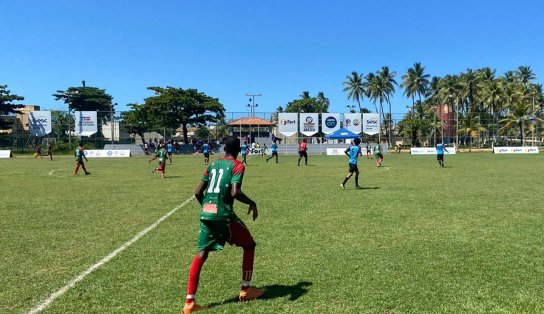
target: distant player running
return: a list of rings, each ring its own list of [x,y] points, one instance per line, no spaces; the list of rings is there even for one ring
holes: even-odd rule
[[[276,163],[278,163],[278,159],[277,146],[276,142],[273,142],[271,148],[271,152],[272,150],[271,156],[266,159],[266,163],[267,162],[274,157],[275,157],[276,161]]]
[[[366,155],[367,159],[372,159],[372,148],[370,142],[367,142],[366,145]]]
[[[249,146],[247,145],[247,141],[244,141],[244,143],[241,147],[241,151],[242,157],[243,158],[242,163],[247,165],[247,155],[249,150]]]
[[[374,147],[374,157],[376,160],[376,164],[378,167],[381,166],[383,160],[383,156],[381,148],[381,146],[378,142]]]
[[[155,168],[153,168],[152,173],[153,173],[157,170],[161,172],[161,176],[164,180],[165,176],[165,172],[166,162],[167,157],[165,147],[164,149],[164,144],[160,143],[158,147],[159,148],[155,154],[155,156],[151,158],[148,162],[149,163],[154,160],[158,159],[159,163],[159,167]]]
[[[440,141],[436,146],[437,158],[438,161],[440,166],[443,167],[444,167],[444,151],[449,153],[447,149],[445,147]]]
[[[173,154],[173,144],[170,142],[169,142],[166,147],[167,149],[167,155],[171,165],[172,162],[173,160],[172,156]]]
[[[40,144],[37,144],[35,147],[35,151],[34,158],[37,158],[39,156],[41,158],[43,158],[42,153],[42,148]]]
[[[297,164],[297,166],[300,166],[300,162],[302,158],[303,156],[305,160],[305,164],[307,167],[307,158],[308,160],[307,151],[307,141],[306,139],[302,139],[299,145],[299,149],[298,152],[299,156]]]
[[[50,142],[48,142],[47,147],[48,157],[49,155],[51,162],[53,159],[53,150],[52,143]]]
[[[205,142],[202,146],[202,152],[204,156],[204,161],[205,165],[208,165],[209,163],[209,146],[207,142]]]
[[[75,151],[76,166],[75,168],[74,175],[77,175],[80,166],[84,171],[85,175],[89,175],[91,173],[87,171],[83,161],[83,157],[88,163],[88,160],[85,155],[84,152],[84,146],[83,142],[79,142],[79,146]]]
[[[243,248],[242,277],[241,290],[239,294],[239,301],[247,301],[255,299],[262,295],[263,291],[250,285],[253,271],[255,242],[247,227],[235,214],[233,206],[235,199],[245,204],[249,205],[248,212],[253,214],[253,221],[258,217],[257,204],[242,192],[241,187],[245,168],[243,164],[235,159],[240,151],[240,140],[230,135],[225,142],[225,154],[223,158],[215,161],[207,168],[201,181],[195,190],[195,196],[201,205],[200,222],[197,250],[189,271],[186,302],[182,313],[186,314],[206,308],[196,304],[195,299],[202,267],[208,256],[209,252],[223,249],[226,242]]]
[[[358,185],[359,171],[357,165],[358,157],[362,155],[361,148],[359,145],[362,141],[358,138],[356,138],[352,146],[345,150],[345,154],[349,157],[349,171],[342,184],[340,185],[342,189],[345,189],[345,185],[350,178],[355,172],[355,187],[360,188],[359,183]]]

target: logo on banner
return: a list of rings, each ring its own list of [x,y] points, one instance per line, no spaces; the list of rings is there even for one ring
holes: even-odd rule
[[[32,120],[32,124],[36,125],[37,124],[47,124],[47,117],[40,116],[42,117],[33,117]]]
[[[334,117],[332,116],[330,116],[326,118],[325,123],[326,127],[331,129],[335,127],[336,127],[337,123],[337,119]]]
[[[366,122],[367,124],[371,124],[376,125],[378,123],[377,119],[367,119]]]
[[[296,121],[292,120],[281,119],[280,122],[281,125],[292,125],[296,123]]]
[[[358,119],[354,119],[353,121],[353,125],[356,126],[360,125],[360,120]]]
[[[88,126],[93,127],[95,126],[95,122],[93,120],[91,116],[81,116],[80,124],[83,128],[83,126]]]
[[[345,126],[350,126],[352,123],[351,119],[346,119],[345,122]]]
[[[305,121],[303,124],[303,128],[304,132],[315,132],[316,130],[316,126],[314,122],[312,117],[308,116],[309,117],[306,117]]]

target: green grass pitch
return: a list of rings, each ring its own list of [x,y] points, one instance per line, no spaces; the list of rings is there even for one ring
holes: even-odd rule
[[[236,210],[248,225],[257,243],[254,284],[266,290],[264,298],[245,304],[233,302],[239,291],[242,250],[228,246],[223,252],[212,253],[204,266],[197,296],[198,303],[210,306],[209,313],[544,313],[544,155],[499,155],[471,153],[445,157],[446,168],[440,168],[434,156],[386,155],[382,168],[376,168],[373,160],[359,159],[363,190],[355,190],[353,177],[342,191],[339,186],[348,170],[346,157],[309,156],[310,167],[296,167],[296,156],[280,156],[280,163],[266,162],[259,156],[252,157],[246,170],[243,189],[258,205],[260,216],[254,223],[246,216],[247,206],[237,203]],[[167,179],[161,179],[158,173],[152,174],[146,158],[112,159],[90,159],[86,166],[93,175],[72,177],[74,158],[59,156],[53,161],[22,156],[0,161],[0,185],[2,189],[0,207],[0,313],[23,313],[34,307],[68,282],[192,196],[204,170],[203,156],[175,156],[173,165],[167,164]],[[46,308],[45,313],[178,313],[183,306],[188,271],[196,245],[199,208],[196,200],[192,200],[146,235],[70,289]]]

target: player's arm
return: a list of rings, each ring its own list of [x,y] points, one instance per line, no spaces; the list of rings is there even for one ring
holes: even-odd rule
[[[255,202],[242,192],[240,183],[233,183],[231,189],[231,195],[237,200],[245,204],[249,205],[248,212],[248,214],[252,212],[253,212],[253,220],[256,220],[258,216],[258,210]]]
[[[349,157],[349,148],[344,151],[345,155]]]
[[[444,151],[449,153],[449,152],[446,148],[446,146],[444,146]]]
[[[84,153],[84,151],[81,151],[81,153],[83,157],[83,159],[84,157],[87,162],[88,162],[88,160]]]
[[[201,181],[195,189],[194,193],[195,197],[201,205],[203,205],[202,204],[204,197],[204,192],[206,189],[208,185],[208,182],[206,181]]]
[[[152,163],[150,162],[157,159],[157,156],[156,156],[152,157],[152,158],[148,160],[148,163]]]

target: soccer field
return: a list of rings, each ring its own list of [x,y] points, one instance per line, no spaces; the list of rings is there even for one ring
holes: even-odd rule
[[[363,189],[355,190],[353,177],[342,191],[339,186],[348,170],[346,157],[309,156],[309,167],[296,167],[296,156],[280,156],[280,163],[266,162],[259,156],[250,157],[244,178],[243,191],[257,202],[260,216],[254,223],[246,216],[247,206],[235,202],[236,211],[249,227],[257,243],[253,284],[266,290],[262,299],[243,304],[236,302],[240,284],[242,252],[240,248],[227,246],[223,252],[212,253],[204,266],[197,296],[198,303],[211,307],[205,313],[540,313],[544,312],[544,204],[543,191],[544,155],[497,155],[472,153],[445,156],[446,168],[440,168],[434,156],[385,155],[383,167],[377,168],[373,160],[359,159]],[[74,158],[59,156],[53,161],[17,156],[9,160],[0,160],[2,196],[0,206],[0,313],[21,313],[33,309],[80,274],[99,262],[171,211],[178,209],[153,229],[60,295],[45,308],[44,313],[177,313],[183,308],[188,270],[195,250],[198,227],[199,204],[191,196],[205,169],[202,156],[175,156],[173,165],[167,164],[167,178],[161,179],[158,173],[152,174],[146,158],[92,159],[85,165],[93,175],[73,177]]]

